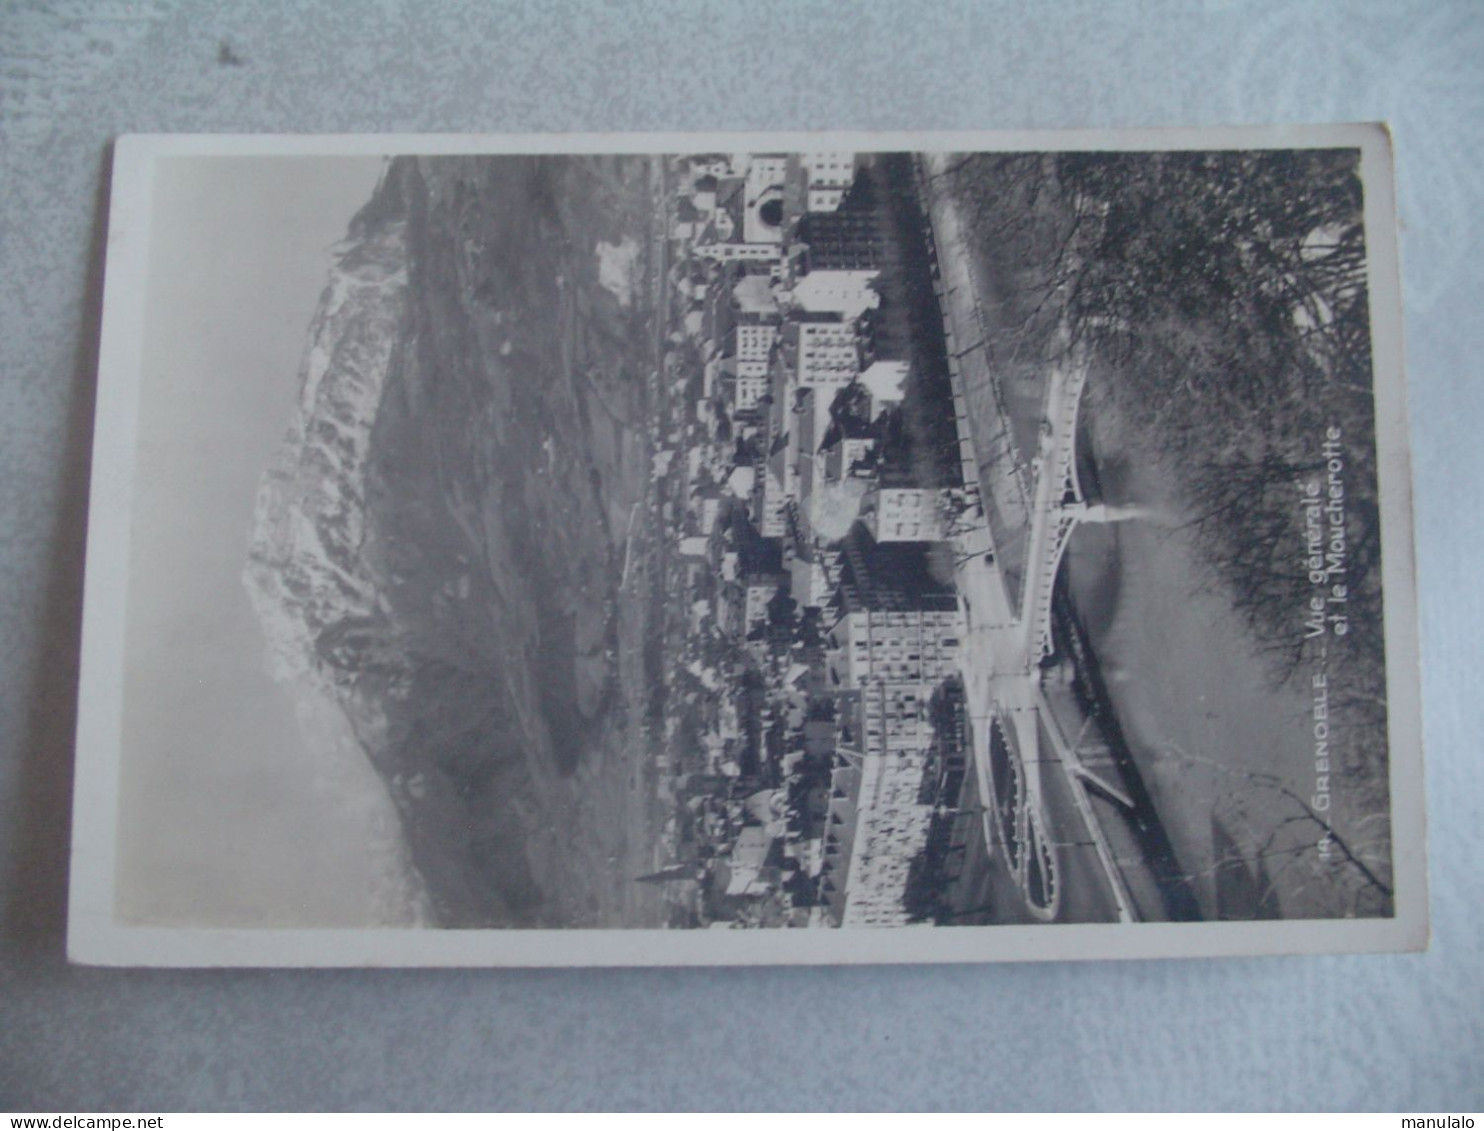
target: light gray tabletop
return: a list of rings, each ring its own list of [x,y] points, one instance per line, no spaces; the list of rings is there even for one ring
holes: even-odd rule
[[[1484,764],[1475,714],[1484,533],[1470,491],[1484,476],[1484,386],[1474,378],[1484,347],[1477,218],[1484,209],[1484,9],[1472,3],[851,4],[832,2],[575,4],[232,4],[214,0],[0,1],[0,914],[0,1109],[156,1111],[207,1108],[1347,1108],[1443,1111],[1484,1107],[1484,988],[1477,902]],[[1093,127],[1380,120],[1393,124],[1397,152],[1416,477],[1434,934],[1431,952],[1414,956],[909,968],[555,972],[124,972],[68,968],[62,946],[83,541],[109,139],[129,131],[500,131]]]

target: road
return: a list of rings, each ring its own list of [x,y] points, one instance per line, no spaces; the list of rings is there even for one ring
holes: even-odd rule
[[[943,313],[960,442],[973,453],[967,507],[952,532],[960,606],[967,626],[960,661],[974,737],[973,758],[975,792],[1015,811],[997,820],[995,803],[982,807],[983,843],[997,847],[1031,917],[1047,921],[1134,920],[1140,911],[1124,872],[1135,864],[1105,830],[1099,806],[1124,802],[1118,789],[1083,763],[1078,749],[1086,727],[1074,717],[1071,734],[1045,698],[1043,660],[1051,653],[1052,597],[1061,560],[1076,523],[1104,515],[1085,506],[1076,474],[1077,413],[1087,369],[1073,358],[1047,375],[1030,457],[1015,435],[1028,433],[1025,420],[1012,420],[984,347],[985,333],[965,242],[952,201],[931,189],[931,178],[943,162],[940,154],[923,158],[921,182],[938,275],[935,285]],[[1006,781],[997,782],[987,736],[997,720],[1021,787],[1012,798]],[[981,394],[970,404],[971,387]]]

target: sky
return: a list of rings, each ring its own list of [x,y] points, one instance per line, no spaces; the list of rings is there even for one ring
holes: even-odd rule
[[[258,484],[284,436],[298,388],[298,366],[330,265],[330,250],[373,189],[383,162],[378,158],[170,157],[157,163],[149,262],[138,454],[134,485],[115,911],[123,922],[169,925],[338,927],[386,923],[389,902],[406,907],[410,880],[394,811],[378,776],[349,738],[337,712],[315,697],[274,683],[267,673],[263,639],[242,581]]]

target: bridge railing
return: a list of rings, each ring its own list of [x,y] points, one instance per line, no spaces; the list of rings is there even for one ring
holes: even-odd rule
[[[1047,404],[1048,448],[1042,454],[1042,477],[1033,522],[1032,545],[1039,552],[1029,566],[1028,590],[1030,595],[1026,618],[1028,648],[1035,649],[1039,659],[1051,653],[1051,626],[1052,602],[1058,569],[1083,503],[1076,472],[1075,454],[1078,412],[1087,374],[1086,366],[1075,360],[1071,369],[1058,372],[1051,381]]]

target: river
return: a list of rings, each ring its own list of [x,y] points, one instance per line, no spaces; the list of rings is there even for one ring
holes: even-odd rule
[[[1314,789],[1311,699],[1296,680],[1277,684],[1251,633],[1206,564],[1198,535],[1178,500],[1178,474],[1152,453],[1093,389],[1084,408],[1086,439],[1105,503],[1140,508],[1146,516],[1114,524],[1080,526],[1065,560],[1066,582],[1099,659],[1107,692],[1156,810],[1207,918],[1303,917],[1333,914],[1336,893],[1326,879],[1333,874],[1314,850],[1320,830],[1297,803]]]

